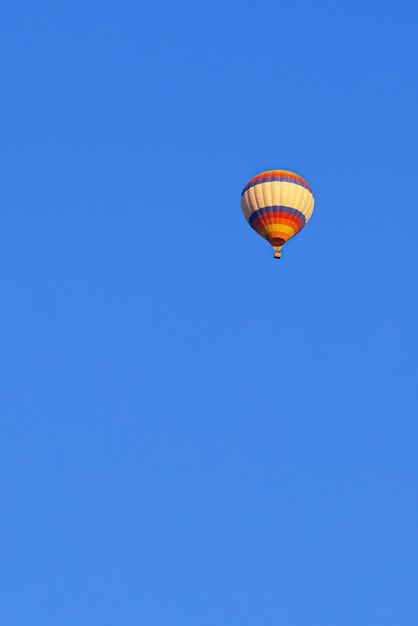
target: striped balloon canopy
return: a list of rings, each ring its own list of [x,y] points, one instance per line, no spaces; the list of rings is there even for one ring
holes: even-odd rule
[[[275,258],[281,258],[281,249],[285,243],[299,232],[309,220],[313,212],[314,198],[310,185],[300,176],[291,172],[283,170],[271,170],[260,174],[252,178],[243,189],[241,200],[241,205],[243,213],[250,226],[273,246]]]

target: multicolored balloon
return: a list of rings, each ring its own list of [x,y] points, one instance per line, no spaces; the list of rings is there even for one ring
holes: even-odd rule
[[[309,220],[313,212],[314,198],[310,185],[300,176],[291,172],[283,170],[271,170],[260,174],[251,179],[244,188],[241,199],[241,207],[245,217],[250,226],[273,246],[275,258],[281,258],[281,249],[285,243],[299,232]]]

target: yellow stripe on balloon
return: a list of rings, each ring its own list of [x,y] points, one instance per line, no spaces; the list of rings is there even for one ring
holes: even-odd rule
[[[295,229],[291,227],[281,223],[282,224],[266,224],[264,227],[265,231],[269,233],[275,232],[279,230],[286,233],[291,236],[294,236],[295,232]]]

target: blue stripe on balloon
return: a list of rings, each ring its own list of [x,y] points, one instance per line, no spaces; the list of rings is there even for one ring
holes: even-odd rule
[[[304,226],[306,223],[306,219],[302,212],[294,208],[285,206],[268,206],[260,209],[252,213],[249,220],[250,227],[254,220],[261,215],[268,214],[266,213],[271,213],[280,212],[295,215],[302,220]]]
[[[313,196],[311,188],[305,183],[299,180],[290,177],[282,176],[273,176],[273,177],[257,180],[249,183],[245,186],[241,195],[243,195],[247,190],[256,185],[265,183],[276,182],[286,182],[298,185],[303,187],[309,191]]]

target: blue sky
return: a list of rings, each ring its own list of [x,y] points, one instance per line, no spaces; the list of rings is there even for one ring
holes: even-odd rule
[[[336,626],[415,626],[418,622],[417,297],[417,9],[412,2],[388,3],[121,2],[15,2],[2,7],[0,23],[2,94],[0,220],[1,339],[0,456],[1,623],[10,626]],[[246,225],[240,210],[240,193],[249,177],[270,168],[290,169],[304,176],[313,186],[317,206],[308,227],[284,248],[281,262],[274,261],[271,248]]]

